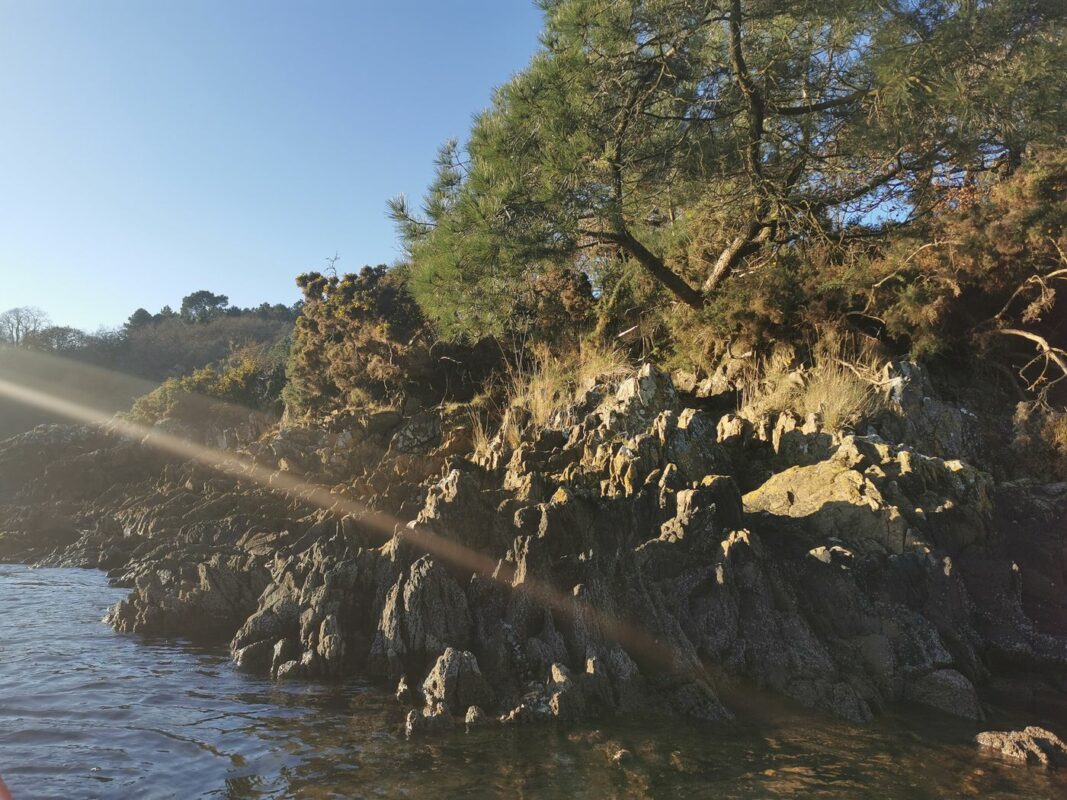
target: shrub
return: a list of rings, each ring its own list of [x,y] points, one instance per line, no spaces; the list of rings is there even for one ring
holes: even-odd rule
[[[304,305],[297,321],[288,372],[289,382],[284,397],[287,408],[296,415],[321,414],[348,408],[378,405],[397,405],[410,398],[424,404],[470,399],[500,358],[499,347],[487,340],[472,346],[439,342],[407,287],[405,270],[376,266],[341,277],[310,273],[299,276],[297,282],[304,294]]]
[[[1015,436],[1012,445],[1012,449],[1027,472],[1044,480],[1061,481],[1067,480],[1067,412],[1054,410],[1035,403],[1019,403],[1014,419]]]
[[[869,314],[883,321],[887,335],[908,343],[915,356],[949,352],[966,344],[986,350],[1002,349],[1003,339],[995,334],[1006,326],[1030,329],[1062,347],[1067,341],[1067,323],[1055,311],[1055,288],[1064,280],[1047,277],[1066,266],[1062,256],[1067,247],[1067,150],[1043,152],[1008,180],[987,184],[974,200],[945,206],[941,215],[917,236],[898,239],[870,268],[863,300]]]
[[[149,425],[167,417],[199,428],[207,421],[222,424],[239,421],[253,411],[277,414],[280,410],[280,396],[285,383],[285,366],[288,342],[283,340],[273,345],[247,345],[237,350],[227,359],[219,364],[202,368],[180,378],[168,378],[155,390],[135,401],[129,415],[135,421]]]

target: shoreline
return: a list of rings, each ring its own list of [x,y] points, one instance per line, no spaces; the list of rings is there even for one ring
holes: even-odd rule
[[[734,718],[727,696],[747,683],[806,707],[861,723],[902,702],[977,720],[984,716],[978,692],[1036,708],[1064,691],[1054,683],[1057,666],[1067,665],[1067,643],[1026,615],[1042,608],[1011,569],[1043,569],[1025,547],[1042,554],[1067,503],[1067,492],[1034,484],[1001,484],[964,462],[922,455],[921,450],[783,417],[757,425],[680,391],[666,374],[648,366],[630,379],[595,385],[565,416],[561,429],[531,429],[515,443],[499,438],[477,459],[454,450],[446,419],[425,411],[337,431],[284,427],[242,450],[253,465],[277,460],[305,485],[330,481],[330,469],[359,474],[344,458],[363,458],[363,477],[336,491],[333,511],[318,507],[313,491],[301,499],[89,429],[55,426],[9,440],[0,450],[0,473],[28,447],[48,468],[21,496],[47,495],[73,476],[83,479],[51,500],[7,508],[24,533],[4,536],[0,551],[37,543],[36,563],[99,568],[131,593],[107,614],[116,630],[229,640],[237,668],[284,681],[357,674],[396,687],[412,735],[459,727],[555,720],[565,724],[648,710],[712,721]],[[338,512],[347,503],[375,508],[365,515]],[[380,533],[379,518],[398,519],[391,537]],[[319,476],[310,468],[312,451],[327,465]]]

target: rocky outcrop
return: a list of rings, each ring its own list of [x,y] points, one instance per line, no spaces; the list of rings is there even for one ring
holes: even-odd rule
[[[104,620],[117,630],[163,636],[227,636],[256,608],[257,600],[268,583],[269,575],[251,556],[215,554],[209,560],[190,567],[178,562],[170,566],[153,565],[136,576],[130,596],[110,609]]]
[[[228,636],[237,668],[285,681],[362,674],[395,685],[410,735],[445,729],[551,720],[567,723],[615,713],[666,713],[722,722],[732,716],[730,699],[739,689],[770,691],[804,707],[863,722],[894,703],[910,703],[968,719],[981,719],[983,687],[1018,675],[1054,689],[1067,668],[1065,541],[1067,490],[1021,482],[1000,483],[960,458],[954,436],[927,452],[924,433],[897,419],[899,436],[824,430],[817,416],[747,420],[716,406],[695,376],[680,387],[648,365],[622,381],[590,384],[539,428],[521,408],[509,410],[503,430],[476,456],[459,414],[439,409],[387,410],[335,418],[321,427],[283,427],[239,448],[258,476],[221,475],[206,465],[167,462],[138,445],[89,432],[44,431],[0,446],[0,479],[35,447],[48,479],[8,483],[2,551],[9,557],[104,567],[132,592],[107,617],[121,631]],[[83,457],[106,466],[92,479],[109,489],[64,499],[61,484]],[[271,490],[297,479],[325,488],[316,493]]]
[[[1045,766],[1056,765],[1067,765],[1067,745],[1060,738],[1050,731],[1037,726],[1029,726],[1020,731],[987,731],[977,735],[976,742],[982,749],[994,752],[1010,760]]]
[[[813,535],[835,538],[868,551],[873,550],[899,554],[914,546],[935,547],[954,555],[985,538],[990,523],[992,480],[985,474],[961,462],[928,457],[907,448],[894,448],[876,437],[843,436],[830,458],[808,466],[795,466],[777,474],[744,498],[747,511],[762,515],[764,524],[776,521]]]

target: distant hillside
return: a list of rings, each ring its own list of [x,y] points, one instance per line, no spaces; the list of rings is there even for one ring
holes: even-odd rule
[[[111,413],[129,409],[134,400],[152,391],[165,379],[180,377],[222,361],[247,345],[280,345],[288,339],[300,307],[277,304],[245,309],[230,307],[226,297],[201,290],[185,297],[178,312],[166,307],[155,314],[139,308],[121,328],[90,333],[69,327],[49,324],[43,315],[24,315],[36,321],[29,328],[0,335],[0,376]],[[0,438],[5,438],[43,423],[62,421],[57,415],[0,397]]]

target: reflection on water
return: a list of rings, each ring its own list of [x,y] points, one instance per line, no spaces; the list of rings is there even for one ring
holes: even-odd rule
[[[179,642],[153,642],[114,633],[98,621],[108,605],[123,596],[95,572],[0,565],[0,771],[18,800],[29,797],[246,798],[285,797],[452,797],[456,796],[754,798],[774,797],[909,798],[979,797],[1067,798],[1067,774],[1017,767],[978,756],[969,741],[974,729],[953,722],[885,722],[863,727],[799,717],[728,729],[660,722],[627,722],[565,732],[546,727],[491,729],[408,743],[397,733],[403,712],[389,696],[367,684],[277,685],[233,672],[224,647],[206,649]]]

